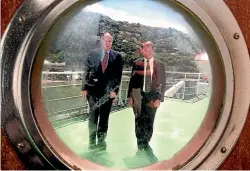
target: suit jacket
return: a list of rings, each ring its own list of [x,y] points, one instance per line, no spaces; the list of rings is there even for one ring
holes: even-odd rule
[[[90,94],[90,95],[94,93],[98,96],[102,96],[107,93],[111,91],[118,93],[122,75],[123,64],[123,60],[122,59],[121,54],[113,50],[110,50],[109,55],[108,64],[107,62],[107,67],[103,74],[102,69],[101,63],[102,55],[103,55],[101,49],[94,49],[93,51],[92,49],[86,63],[86,67],[84,73],[82,90],[87,90],[88,94]]]
[[[160,95],[159,99],[163,102],[164,100],[164,96],[166,84],[165,67],[163,63],[163,62],[158,59],[154,58],[154,66],[152,78],[152,89],[158,91],[158,92]],[[128,93],[128,97],[131,97],[132,95],[132,91],[133,87],[135,89],[139,88],[142,92],[143,88],[144,80],[144,58],[136,60],[133,64],[133,66],[130,80],[129,85]]]

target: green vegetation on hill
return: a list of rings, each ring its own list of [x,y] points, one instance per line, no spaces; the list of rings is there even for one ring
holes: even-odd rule
[[[198,71],[197,65],[194,61],[194,56],[200,51],[199,46],[193,42],[187,34],[172,28],[161,28],[145,26],[138,23],[130,23],[123,21],[116,21],[106,16],[90,12],[82,11],[71,19],[60,23],[60,29],[56,28],[59,32],[52,34],[55,38],[51,44],[50,52],[48,55],[47,60],[54,62],[66,62],[66,66],[69,68],[75,68],[79,66],[83,66],[90,50],[99,46],[98,39],[99,32],[110,32],[114,36],[113,49],[123,54],[125,67],[131,67],[132,62],[136,59],[142,57],[136,54],[135,52],[139,43],[146,40],[152,41],[155,49],[155,57],[161,59],[166,65],[175,67],[177,71],[196,72]]]

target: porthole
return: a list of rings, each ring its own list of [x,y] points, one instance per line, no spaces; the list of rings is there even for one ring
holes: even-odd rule
[[[110,0],[97,2],[75,1],[52,1],[48,4],[41,1],[25,2],[17,13],[8,27],[1,42],[2,57],[1,61],[3,105],[3,125],[10,140],[15,147],[20,156],[29,155],[31,160],[21,156],[25,163],[32,168],[81,169],[165,169],[217,169],[230,152],[238,138],[245,121],[249,104],[249,58],[246,46],[241,31],[234,18],[223,1],[211,2],[198,0],[144,1],[116,1]],[[152,46],[151,51],[155,62],[150,66],[158,66],[163,63],[164,71],[156,69],[150,79],[154,80],[154,73],[163,73],[163,77],[157,77],[161,84],[159,98],[162,102],[155,112],[143,113],[155,117],[149,119],[136,115],[128,105],[129,85],[131,79],[140,80],[139,76],[134,79],[133,67],[145,54],[140,47],[145,48],[148,43]],[[93,111],[103,116],[107,107],[94,110],[90,100],[82,96],[83,86],[86,82],[86,74],[89,67],[89,61],[95,59],[90,54],[97,56],[97,61],[91,64],[96,82],[103,79],[102,86],[96,87],[93,92],[97,94],[116,74],[120,78],[114,100],[110,101],[111,111],[106,112],[108,117],[104,130],[98,132],[105,135],[105,148],[89,149],[90,125]],[[101,74],[102,65],[95,50],[105,46],[109,48],[108,64],[102,74],[108,73],[105,78],[95,75],[99,66]],[[138,142],[147,135],[149,148],[140,150]],[[112,41],[111,45],[104,45],[105,36],[109,37]],[[117,67],[120,63],[115,63],[115,58],[120,58],[122,62],[122,67]],[[101,116],[96,125],[103,128]],[[87,96],[96,98],[95,103],[99,104],[99,96]],[[109,99],[111,90],[105,90]],[[20,131],[13,134],[13,128]],[[101,138],[97,136],[96,146]],[[141,111],[146,107],[141,106]]]

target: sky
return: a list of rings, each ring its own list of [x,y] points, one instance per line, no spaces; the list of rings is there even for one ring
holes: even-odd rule
[[[162,27],[166,28],[171,27],[183,32],[188,33],[190,29],[189,24],[185,20],[181,14],[177,12],[172,8],[165,4],[161,4],[161,3],[150,0],[128,0],[124,1],[118,0],[105,0],[99,2],[92,5],[87,6],[84,10],[98,13],[109,16],[112,19],[118,21],[127,21],[130,23],[138,23],[149,26],[156,27]]]

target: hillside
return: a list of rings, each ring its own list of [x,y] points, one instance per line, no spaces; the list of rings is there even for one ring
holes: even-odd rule
[[[126,67],[130,67],[132,62],[141,56],[136,55],[135,52],[138,43],[145,40],[149,40],[153,42],[155,51],[155,57],[161,59],[168,66],[167,70],[185,71],[192,72],[199,72],[193,58],[200,50],[198,45],[196,45],[188,35],[173,28],[161,28],[145,26],[138,23],[129,23],[125,21],[116,21],[106,16],[90,12],[82,11],[77,14],[71,19],[60,21],[56,27],[55,25],[53,36],[55,37],[52,41],[47,59],[52,62],[66,62],[66,67],[81,70],[84,66],[84,62],[87,57],[90,50],[98,46],[98,36],[100,32],[110,32],[114,36],[113,49],[123,54]]]

